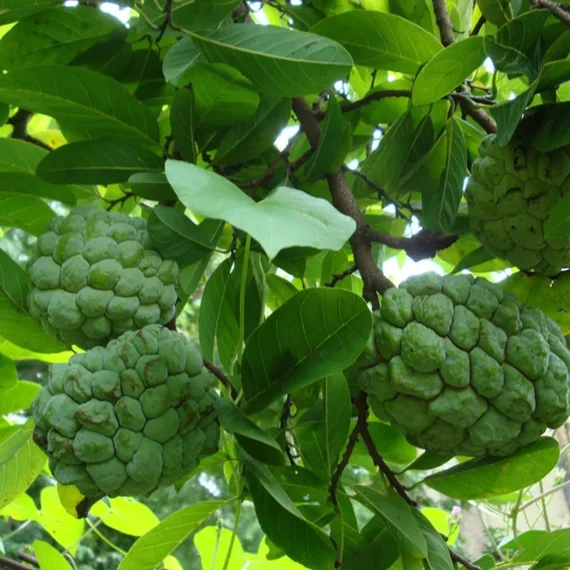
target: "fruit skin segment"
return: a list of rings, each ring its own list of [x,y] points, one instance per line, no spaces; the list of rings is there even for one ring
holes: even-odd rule
[[[388,290],[382,300],[380,310],[375,312],[373,330],[367,347],[356,367],[361,388],[368,393],[371,409],[380,420],[389,422],[403,433],[411,444],[433,452],[470,456],[488,455],[505,456],[538,439],[546,429],[560,427],[570,415],[570,354],[560,327],[537,308],[522,305],[515,295],[484,279],[462,274],[442,277],[433,272],[409,278],[399,286]]]

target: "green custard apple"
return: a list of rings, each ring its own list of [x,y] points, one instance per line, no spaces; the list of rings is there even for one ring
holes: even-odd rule
[[[558,325],[537,308],[522,305],[515,295],[484,279],[462,274],[442,277],[433,272],[408,278],[400,286],[387,290],[377,313],[370,341],[358,364],[360,387],[368,393],[370,406],[376,416],[398,428],[413,445],[438,453],[450,453],[469,456],[490,455],[507,455],[539,438],[546,429],[561,426],[570,414],[569,381],[570,352]]]
[[[28,304],[30,314],[53,335],[67,344],[87,348],[104,345],[110,340],[129,330],[135,330],[150,324],[167,324],[175,315],[177,299],[178,264],[171,260],[163,260],[150,243],[144,219],[90,207],[79,207],[71,210],[67,217],[54,217],[45,233],[38,237],[35,254],[29,265],[30,290]]]
[[[465,194],[468,205],[468,212],[472,230],[487,250],[496,257],[506,260],[522,270],[531,271],[548,276],[555,276],[563,269],[570,267],[570,238],[545,237],[545,224],[560,198],[570,190],[570,154],[564,149],[543,154],[515,139],[504,147],[499,146],[495,135],[489,135],[482,139],[479,149],[479,156],[473,163]]]
[[[64,485],[75,485],[85,497],[148,495],[161,486],[169,485],[198,466],[201,459],[219,450],[219,397],[213,386],[213,377],[203,366],[201,355],[194,345],[182,334],[158,325],[148,325],[140,330],[127,332],[104,347],[97,347],[73,356],[67,364],[53,365],[48,384],[37,396],[31,406],[35,423],[34,440],[48,456],[50,468],[56,480]]]

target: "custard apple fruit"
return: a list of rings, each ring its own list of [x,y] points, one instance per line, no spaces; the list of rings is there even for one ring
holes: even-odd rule
[[[53,365],[48,384],[41,390],[31,406],[35,423],[34,440],[48,456],[50,468],[56,480],[64,485],[75,485],[86,497],[148,495],[158,487],[168,485],[197,467],[201,459],[217,451],[219,438],[219,397],[212,384],[213,377],[204,368],[200,353],[183,335],[158,325],[149,325],[138,331],[128,331],[104,347],[97,347],[73,356],[67,364]]]
[[[35,253],[29,267],[30,289],[28,305],[31,316],[41,322],[45,329],[67,344],[88,348],[101,345],[129,330],[134,330],[150,324],[166,324],[174,317],[177,298],[178,264],[171,260],[163,260],[157,251],[151,247],[146,229],[146,220],[90,207],[79,207],[71,210],[67,217],[54,217],[45,233],[38,237]]]
[[[522,305],[515,295],[486,280],[468,275],[452,275],[441,277],[433,272],[409,278],[398,287],[387,290],[377,313],[370,341],[358,365],[360,387],[369,394],[369,403],[376,416],[398,428],[412,444],[433,452],[476,456],[484,454],[507,455],[539,438],[546,429],[559,427],[570,415],[569,352],[559,326],[537,308]]]
[[[484,137],[479,147],[479,156],[473,163],[465,193],[472,230],[487,250],[496,257],[506,260],[518,268],[554,277],[563,269],[570,267],[570,238],[546,238],[544,228],[550,214],[560,198],[570,190],[570,154],[563,149],[547,153],[542,153],[514,139],[505,147],[499,147],[495,134]]]

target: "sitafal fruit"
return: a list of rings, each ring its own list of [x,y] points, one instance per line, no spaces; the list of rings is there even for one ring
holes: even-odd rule
[[[555,428],[563,424],[569,415],[569,376],[570,354],[560,327],[537,308],[522,305],[515,295],[484,279],[462,274],[442,277],[433,272],[409,278],[397,288],[391,288],[384,294],[379,311],[375,312],[375,321],[370,341],[358,364],[360,386],[368,393],[370,405],[375,415],[399,429],[412,444],[433,452],[477,456],[485,454],[500,456],[507,455],[539,438],[546,428]]]
[[[178,266],[176,262],[163,259],[150,243],[144,219],[90,207],[73,208],[67,217],[54,217],[47,231],[38,238],[35,253],[29,267],[30,289],[28,304],[31,316],[41,322],[45,329],[67,344],[87,348],[106,344],[110,340],[129,330],[135,330],[150,324],[166,324],[174,317],[177,298]]]
[[[560,198],[570,190],[570,156],[565,149],[542,153],[518,140],[514,139],[504,147],[499,146],[495,135],[490,135],[482,139],[479,148],[479,156],[473,163],[465,194],[472,231],[490,253],[523,270],[532,271],[549,276],[556,276],[562,269],[570,267],[570,238],[546,237],[545,226],[550,215]]]
[[[85,497],[148,495],[160,486],[168,485],[197,467],[202,458],[216,452],[219,447],[219,397],[212,384],[214,378],[205,370],[199,350],[183,335],[158,325],[149,325],[138,331],[128,331],[104,347],[97,347],[73,356],[67,364],[57,364],[52,367],[48,384],[39,393],[31,406],[35,423],[34,440],[48,456],[50,468],[55,479],[63,485],[75,485]]]

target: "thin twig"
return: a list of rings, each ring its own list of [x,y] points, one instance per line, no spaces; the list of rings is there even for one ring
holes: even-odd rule
[[[518,508],[518,512],[523,511],[532,505],[540,501],[546,497],[561,490],[570,486],[570,479],[542,493],[536,497],[528,501]]]
[[[35,557],[28,554],[24,552],[19,552],[18,551],[17,556],[22,562],[27,562],[27,563],[32,565],[38,567],[40,566],[38,561]]]
[[[368,450],[370,456],[376,466],[387,478],[391,485],[402,498],[411,506],[416,507],[417,503],[409,496],[404,486],[400,482],[393,471],[387,465],[378,451],[369,431],[367,422],[368,406],[366,397],[361,394],[355,402],[357,408],[360,425],[360,435]]]
[[[479,33],[486,21],[486,17],[482,15],[478,20],[469,36],[475,36]]]
[[[531,0],[531,8],[536,9],[545,8],[549,10],[551,14],[566,25],[570,27],[570,14],[565,8],[561,7],[558,3],[551,0]]]
[[[468,570],[480,570],[482,569],[478,566],[473,564],[468,561],[452,550],[450,548],[449,551],[451,559],[454,563],[458,563],[462,565]]]
[[[52,147],[40,140],[28,134],[28,124],[33,115],[32,112],[21,109],[19,109],[13,116],[8,119],[7,124],[13,125],[13,130],[10,138],[19,139],[28,142],[49,151],[53,150]]]
[[[7,569],[24,570],[30,570],[31,566],[23,564],[14,560],[10,559],[6,557],[0,556],[0,567]]]
[[[202,359],[205,367],[220,380],[220,381],[230,392],[231,398],[234,400],[238,398],[238,394],[235,388],[232,384],[228,377],[211,362],[206,358],[202,355]]]
[[[365,236],[367,224],[342,170],[338,170],[326,177],[333,200],[334,206],[342,213],[352,218],[356,224],[356,228],[349,240],[354,256],[354,261],[357,266],[364,283],[364,289],[363,294],[366,299],[372,302],[374,308],[379,308],[377,293],[381,294],[394,286],[379,268],[371,250],[371,245]],[[293,109],[306,136],[312,148],[317,148],[321,134],[321,130],[310,105],[305,99],[296,97],[292,101]]]
[[[481,126],[488,134],[497,133],[497,123],[489,114],[482,109],[474,105],[474,103],[467,98],[459,98],[459,104],[463,113],[469,116]]]
[[[324,286],[332,288],[340,281],[356,272],[358,268],[355,264],[339,274],[333,274],[330,282],[324,284]]]
[[[363,107],[373,102],[388,98],[411,98],[411,91],[407,90],[380,90],[371,93],[356,101],[343,104],[340,108],[342,112],[350,112]],[[322,120],[325,115],[324,111],[319,110],[315,112],[315,117],[318,120]]]
[[[445,0],[433,0],[433,6],[437,24],[439,28],[442,44],[446,47],[454,43],[455,39],[452,23],[446,7]]]

